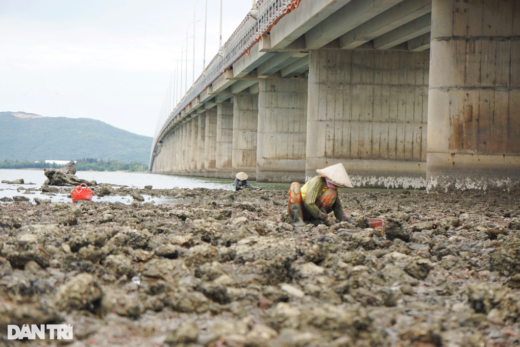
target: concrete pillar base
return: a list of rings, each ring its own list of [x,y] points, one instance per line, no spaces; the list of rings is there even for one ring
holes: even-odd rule
[[[308,164],[309,166],[321,168],[341,163],[346,167],[354,187],[366,187],[388,189],[426,189],[426,163],[422,163],[402,161],[372,160],[341,160],[317,159]],[[306,171],[306,181],[318,175],[315,169]]]
[[[256,179],[259,182],[305,182],[305,160],[278,160],[274,163],[267,160],[258,160],[258,167],[262,168],[261,170],[257,170]]]
[[[457,190],[500,190],[505,191],[520,190],[520,156],[467,155],[461,154],[428,153],[428,162],[427,185],[428,191],[441,191],[445,192]]]

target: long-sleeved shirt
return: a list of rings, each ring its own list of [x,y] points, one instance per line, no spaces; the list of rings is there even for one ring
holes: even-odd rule
[[[258,189],[254,187],[247,183],[247,180],[240,180],[237,178],[236,177],[233,186],[234,186],[236,191],[242,190],[242,189],[246,188],[251,189],[256,189],[254,190]]]
[[[316,202],[318,198],[323,192],[327,190],[327,186],[324,178],[320,176],[316,176],[310,180],[303,186],[301,190],[302,194],[302,198],[304,201],[304,206],[307,210],[313,217],[320,220],[323,214],[317,206]],[[339,191],[338,195],[332,208],[337,220],[342,221],[344,220],[344,213],[341,202],[339,198]]]

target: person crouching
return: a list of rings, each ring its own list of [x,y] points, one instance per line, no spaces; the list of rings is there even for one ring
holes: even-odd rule
[[[293,219],[296,226],[305,225],[304,221],[310,221],[314,219],[321,221],[326,221],[329,212],[333,211],[337,220],[342,221],[347,220],[342,205],[338,195],[338,187],[344,187],[353,188],[352,183],[342,163],[319,170],[317,170],[318,175],[307,182],[302,188],[298,182],[291,183],[289,194],[288,212]]]

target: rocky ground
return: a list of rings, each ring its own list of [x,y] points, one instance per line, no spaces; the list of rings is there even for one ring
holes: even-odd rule
[[[97,186],[95,194],[128,194],[136,200],[131,204],[86,202],[75,204],[50,203],[42,198],[34,205],[19,198],[0,207],[0,346],[51,345],[59,341],[22,342],[5,340],[7,324],[67,323],[74,325],[74,342],[58,343],[73,346],[285,346],[461,346],[472,347],[520,345],[520,226],[519,195],[504,193],[464,193],[450,194],[347,192],[340,194],[345,208],[353,223],[342,222],[331,225],[310,225],[295,231],[286,213],[287,191],[235,192],[197,189],[193,190],[112,189],[108,186]],[[176,197],[180,204],[173,206],[139,202],[141,195]],[[384,218],[384,228],[370,228],[366,218]]]

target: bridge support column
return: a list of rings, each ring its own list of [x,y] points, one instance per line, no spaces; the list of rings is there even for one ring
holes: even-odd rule
[[[224,178],[232,178],[232,154],[233,132],[233,104],[229,102],[224,102],[217,105],[217,120],[216,133],[217,137],[216,150],[216,170],[215,177]]]
[[[306,179],[316,176],[316,169],[339,163],[344,164],[355,186],[362,186],[396,188],[424,188],[426,184],[426,143],[429,67],[429,52],[410,52],[363,50],[355,51],[335,51],[319,50],[310,52],[308,106]]]
[[[247,173],[250,180],[256,180],[257,144],[258,112],[258,94],[241,93],[234,96],[233,121],[233,135],[232,158],[232,164],[233,174],[243,171]]]
[[[189,142],[191,147],[190,152],[190,162],[189,169],[190,173],[196,173],[197,171],[198,155],[198,121],[197,117],[192,116],[191,120],[189,121],[191,125],[191,141]]]
[[[215,175],[216,165],[216,158],[217,136],[217,108],[213,108],[206,111],[205,122],[206,120],[205,131],[205,150],[204,161],[205,171],[207,176],[211,177]]]
[[[476,189],[486,190],[495,189],[518,189],[520,185],[520,40],[520,2],[513,0],[496,1],[492,0],[466,1],[448,0],[433,0],[431,44],[431,73],[429,94],[430,102],[428,120],[428,166],[427,181],[429,190]]]
[[[178,148],[179,142],[179,128],[175,127],[172,132],[173,140],[174,144],[173,157],[172,174],[173,172],[174,174],[178,172],[179,154],[179,146]]]
[[[205,133],[206,117],[205,113],[203,113],[198,115],[197,119],[198,123],[198,128],[197,147],[198,149],[196,170],[201,176],[205,169]]]
[[[191,131],[191,127],[190,129],[189,124],[186,120],[183,124],[183,135],[182,137],[183,155],[181,172],[186,174],[188,167],[187,163],[188,161],[189,156],[189,152],[190,146],[189,148],[188,141],[189,137],[188,135]]]
[[[295,79],[269,79],[259,82],[259,89],[257,169],[257,181],[266,182],[305,182],[306,143],[307,133],[307,101],[308,85],[306,77]]]

